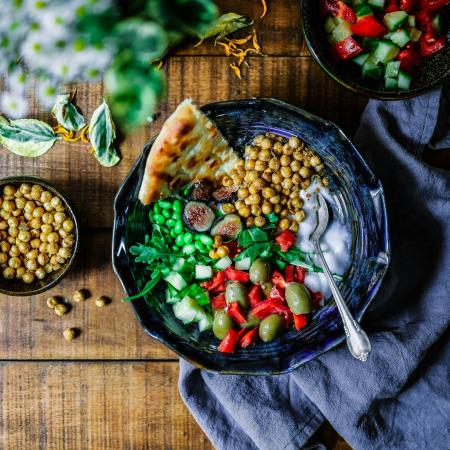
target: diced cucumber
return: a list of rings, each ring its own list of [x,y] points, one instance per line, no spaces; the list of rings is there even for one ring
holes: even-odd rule
[[[377,45],[381,42],[381,40],[377,38],[373,38],[367,37],[363,39],[362,44],[363,47],[372,51],[376,49]]]
[[[238,270],[248,271],[250,269],[252,262],[250,257],[247,257],[237,261],[236,260],[235,267]]]
[[[409,27],[411,28],[415,28],[416,24],[416,20],[415,16],[411,15],[409,15],[408,18],[407,22]]]
[[[331,45],[333,45],[344,40],[352,35],[351,26],[351,24],[345,21],[344,21],[340,23],[328,37],[328,39]]]
[[[198,304],[202,306],[209,304],[210,304],[210,298],[209,293],[205,290],[200,294],[195,297],[195,298]]]
[[[379,63],[387,64],[387,62],[392,61],[398,54],[401,50],[396,45],[389,41],[381,40],[377,45],[373,53],[374,59]]]
[[[400,66],[400,61],[392,61],[387,63],[385,70],[385,77],[388,78],[397,78],[399,72]]]
[[[166,302],[170,304],[176,303],[180,301],[181,299],[182,298],[178,295],[178,291],[171,285],[168,285],[168,287],[166,290]]]
[[[392,78],[388,77],[386,78],[385,79],[385,88],[388,90],[393,90],[397,88],[397,80],[396,78]]]
[[[369,6],[365,5],[362,5],[355,7],[355,11],[358,18],[364,17],[366,16],[373,15],[373,12]]]
[[[204,265],[196,265],[195,268],[195,278],[199,280],[203,280],[208,279],[212,277],[212,269],[210,266]]]
[[[338,22],[334,16],[329,15],[325,20],[324,24],[324,28],[326,32],[326,33],[330,33],[338,26]]]
[[[161,269],[161,274],[162,272],[163,277],[168,275],[170,273],[170,269],[167,267],[165,267]]]
[[[380,80],[383,74],[383,67],[379,65],[372,55],[371,55],[366,61],[362,67],[362,74],[363,78],[378,81],[376,80]]]
[[[443,26],[442,16],[440,12],[439,12],[432,18],[431,23],[431,25],[434,31],[438,34],[442,34]]]
[[[176,318],[181,321],[185,324],[189,324],[200,320],[206,315],[202,308],[198,304],[196,300],[190,297],[186,296],[180,302],[176,303],[172,306],[173,311]]]
[[[230,257],[226,256],[222,258],[221,258],[215,263],[214,268],[221,271],[232,265],[232,261]]]
[[[211,329],[213,324],[213,319],[212,315],[208,313],[204,313],[204,314],[200,319],[198,323],[198,327],[200,332],[207,331]]]
[[[409,90],[412,79],[411,75],[404,71],[400,70],[398,76],[398,88],[404,90]]]
[[[163,279],[166,281],[176,289],[180,291],[187,287],[187,283],[185,280],[179,273],[172,271]]]
[[[405,29],[400,29],[398,30],[392,34],[391,38],[390,38],[392,42],[401,48],[405,46],[411,39],[410,38],[409,32]]]
[[[182,257],[177,260],[172,268],[172,271],[177,272],[189,272],[193,270],[193,265],[184,258],[183,259]]]
[[[401,27],[407,20],[408,18],[408,14],[404,11],[393,11],[395,12],[388,13],[384,15],[383,21],[389,31],[394,31]]]
[[[196,260],[195,256],[191,255],[187,258],[187,262],[194,265],[196,264]]]
[[[379,10],[383,10],[384,8],[385,0],[368,0],[368,5],[375,9]]]
[[[409,31],[410,37],[413,42],[418,42],[422,34],[423,33],[419,30],[415,28],[411,28]]]
[[[395,32],[389,32],[383,36],[383,39],[387,40],[391,40],[390,39],[394,33]]]
[[[205,292],[205,289],[198,284],[194,283],[185,288],[180,294],[181,297],[190,296],[188,297],[196,298]]]

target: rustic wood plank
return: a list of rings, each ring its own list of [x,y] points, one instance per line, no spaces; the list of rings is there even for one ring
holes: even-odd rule
[[[211,445],[182,402],[177,391],[178,365],[174,363],[86,363],[82,364],[64,363],[41,364],[37,363],[1,363],[0,371],[0,449],[91,449],[164,449],[197,450],[212,449]]]
[[[21,174],[31,174],[49,179],[62,187],[72,198],[80,211],[82,224],[89,227],[110,227],[113,219],[112,205],[115,193],[141,151],[145,142],[160,129],[161,123],[180,101],[191,96],[199,105],[215,101],[263,96],[279,98],[339,124],[351,136],[357,125],[359,115],[366,103],[365,99],[347,91],[326,76],[310,57],[260,57],[251,59],[249,68],[242,80],[237,79],[228,68],[229,61],[223,57],[205,57],[189,58],[177,56],[170,58],[166,68],[169,88],[167,96],[160,104],[160,119],[150,126],[143,127],[125,138],[119,145],[124,159],[116,168],[103,168],[90,155],[86,145],[58,143],[45,155],[37,159],[23,158],[0,149],[0,168],[2,176]],[[98,104],[103,91],[101,85],[77,85],[77,105],[89,116]],[[41,112],[37,116],[44,119],[50,118]],[[37,105],[32,105],[32,111],[41,111]]]
[[[48,292],[37,296],[23,298],[0,296],[0,360],[40,359],[63,360],[72,359],[176,359],[175,354],[146,334],[136,319],[131,305],[121,302],[123,291],[111,268],[111,236],[109,232],[90,232],[83,236],[82,247],[76,267],[60,284]],[[71,312],[60,318],[46,306],[46,298],[50,295],[61,295],[67,297],[72,307]],[[76,303],[71,300],[73,292],[81,288],[88,288],[93,296],[84,302]],[[80,336],[71,342],[66,342],[61,333],[67,327],[78,327],[81,331]],[[97,295],[106,295],[112,299],[112,303],[103,308],[98,308],[93,301]]]

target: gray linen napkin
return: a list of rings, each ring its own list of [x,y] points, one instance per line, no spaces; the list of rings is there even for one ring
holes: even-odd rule
[[[354,449],[427,449],[442,450],[450,448],[450,344],[449,340],[450,306],[450,172],[431,167],[421,160],[420,155],[427,145],[436,150],[450,146],[450,89],[444,88],[414,99],[397,102],[371,101],[365,110],[355,141],[384,185],[390,222],[392,260],[389,272],[377,297],[364,318],[363,324],[370,336],[373,349],[367,363],[362,363],[352,358],[344,344],[297,369],[292,374],[269,377],[223,376],[203,372],[181,359],[179,386],[182,398],[215,447],[219,449],[297,449],[303,447],[324,448],[307,441],[326,418]]]

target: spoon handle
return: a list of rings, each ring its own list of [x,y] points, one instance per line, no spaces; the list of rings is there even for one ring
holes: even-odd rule
[[[322,251],[318,242],[315,242],[315,250],[319,257],[324,273],[326,277],[342,320],[346,337],[348,347],[352,355],[357,359],[365,362],[371,350],[371,345],[368,336],[353,317],[348,308],[337,286],[325,259]]]

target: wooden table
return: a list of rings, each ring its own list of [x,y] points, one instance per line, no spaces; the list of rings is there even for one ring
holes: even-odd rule
[[[162,122],[182,99],[190,96],[199,104],[221,100],[262,96],[279,98],[339,124],[349,135],[353,135],[366,100],[341,88],[327,77],[310,57],[302,38],[298,0],[278,0],[269,3],[269,13],[257,27],[266,57],[249,57],[250,67],[239,81],[228,68],[230,60],[221,55],[221,50],[210,45],[179,51],[168,59],[165,68],[168,78],[168,91],[160,106],[161,119],[127,137],[120,144],[123,159],[119,166],[109,169],[100,167],[83,145],[58,143],[47,155],[37,159],[22,158],[0,149],[1,176],[31,174],[48,179],[62,186],[75,202],[81,214],[83,229],[83,245],[77,266],[65,281],[48,293],[70,297],[75,289],[88,288],[93,296],[106,294],[114,301],[107,308],[96,308],[92,298],[83,303],[73,303],[72,311],[60,319],[45,304],[46,294],[25,298],[0,297],[0,449],[7,449],[193,449],[210,449],[211,445],[182,403],[177,390],[178,364],[176,355],[146,335],[137,322],[129,305],[120,302],[123,292],[111,269],[111,228],[113,220],[112,202],[116,192],[147,140],[158,131]],[[104,90],[101,85],[77,85],[77,103],[85,114],[90,115],[99,102]],[[237,11],[257,18],[260,13],[260,3],[222,0],[223,11]],[[349,448],[327,425],[319,432],[331,448]],[[62,331],[67,326],[79,327],[82,335],[71,343],[63,340]],[[47,116],[31,97],[31,116],[48,120]]]

